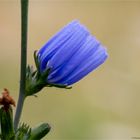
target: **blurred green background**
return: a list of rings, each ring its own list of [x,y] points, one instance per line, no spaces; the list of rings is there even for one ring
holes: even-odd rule
[[[33,58],[32,57],[34,50],[38,49],[47,42],[48,39],[66,24],[74,19],[79,19],[81,23],[87,26],[91,32],[93,34],[107,47],[109,55],[108,61],[98,69],[79,82],[75,84],[71,90],[67,90],[54,88],[46,88],[38,94],[38,98],[30,97],[26,100],[22,116],[22,121],[26,122],[33,126],[41,122],[47,122],[51,124],[52,129],[45,139],[52,140],[130,140],[134,137],[140,137],[140,61],[140,1],[138,0],[92,0],[30,0],[29,11],[28,61],[28,63],[34,65]],[[2,91],[5,86],[9,89],[12,95],[17,100],[18,95],[20,62],[20,4],[19,0],[0,0],[0,91]]]

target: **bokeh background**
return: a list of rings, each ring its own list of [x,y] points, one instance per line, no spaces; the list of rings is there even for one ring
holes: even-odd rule
[[[45,88],[38,94],[38,98],[30,97],[26,100],[22,116],[22,121],[26,122],[33,126],[41,122],[47,122],[51,124],[52,129],[45,139],[52,140],[129,140],[137,138],[140,138],[140,61],[140,0],[67,0],[30,0],[29,9],[28,59],[28,63],[34,65],[33,58],[33,52],[38,49],[46,43],[48,39],[67,23],[77,18],[82,23],[88,27],[92,34],[93,34],[108,48],[109,57],[107,61],[98,69],[79,82],[75,84],[71,90],[67,90],[54,88]],[[0,0],[0,90],[1,92],[5,86],[9,89],[12,95],[17,101],[18,95],[20,62],[20,0]]]

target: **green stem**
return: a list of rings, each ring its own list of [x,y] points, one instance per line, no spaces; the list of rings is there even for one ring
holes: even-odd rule
[[[19,96],[16,112],[14,122],[14,126],[15,130],[17,129],[20,119],[21,115],[24,102],[25,98],[25,94],[26,80],[26,71],[27,55],[27,33],[28,17],[28,0],[21,0],[21,58],[20,75],[20,83]]]

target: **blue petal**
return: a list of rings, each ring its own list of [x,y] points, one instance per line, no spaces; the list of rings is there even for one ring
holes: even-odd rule
[[[97,49],[100,44],[100,42],[94,37],[90,35],[91,36],[88,36],[85,42],[80,48],[73,56],[70,60],[66,62],[68,63],[66,63],[61,67],[57,69],[51,73],[50,74],[48,77],[48,81],[52,83],[58,82],[57,83],[62,81],[66,79],[79,65],[80,64],[93,54]]]
[[[78,25],[79,27],[79,23],[78,21],[74,21],[72,22],[66,26],[53,37],[46,43],[48,44],[46,44],[38,51],[38,55],[40,63],[41,68],[40,66],[41,71],[44,71],[46,67],[47,62],[56,52],[62,45],[64,43],[72,36],[74,32],[73,28],[77,28]]]
[[[85,61],[78,66],[76,70],[75,68],[75,72],[74,70],[73,73],[64,80],[59,82],[61,83],[59,84],[65,84],[70,85],[78,81],[88,74],[89,73],[94,70],[106,60],[107,56],[106,49],[104,47],[100,46],[96,52]]]
[[[42,72],[48,68],[51,68],[51,71],[49,75],[46,80],[50,83],[59,84],[70,85],[78,81],[95,69],[105,61],[107,57],[107,53],[106,50],[95,37],[91,36],[89,32],[86,28],[86,27],[82,25],[77,21],[72,22],[66,26],[53,37],[38,51],[38,58],[40,65],[40,71]]]
[[[76,20],[73,21],[69,23],[69,24],[64,27],[50,39],[38,52],[39,55],[42,55],[45,51],[46,53],[46,49],[49,49],[47,48],[52,49],[54,48],[49,47],[51,43],[52,44],[53,43],[54,45],[54,41],[56,43],[60,41],[57,39],[65,37],[62,35],[66,33],[71,33],[71,28],[76,25],[80,23]]]
[[[97,54],[94,54],[91,58],[87,60],[88,61],[84,63],[87,63],[82,65],[84,66],[80,66],[79,69],[75,70],[75,71],[66,81],[62,81],[65,83],[65,82],[69,84],[67,85],[70,85],[78,81],[88,74],[89,73],[94,70],[99,66],[106,60],[108,55],[107,56],[106,49],[102,47],[100,47],[96,53]]]
[[[52,67],[53,70],[57,69],[60,66],[64,65],[78,50],[84,43],[86,40],[86,39],[89,35],[89,34],[88,30],[84,29],[86,28],[84,27],[83,26],[79,24],[79,27],[74,28],[76,29],[73,28],[74,32],[75,31],[71,38],[66,42],[63,44],[62,44],[61,48],[58,49],[58,50],[52,57],[49,61],[49,64],[48,62],[47,67]]]

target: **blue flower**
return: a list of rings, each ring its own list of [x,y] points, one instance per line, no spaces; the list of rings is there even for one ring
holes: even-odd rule
[[[50,69],[49,74],[46,78],[46,83],[64,85],[71,85],[75,83],[81,79],[89,73],[94,70],[99,66],[106,60],[108,55],[106,50],[96,38],[90,34],[86,27],[81,24],[77,21],[73,21],[67,25],[61,30],[53,37],[37,52],[37,56],[39,64],[39,70],[42,75],[46,70]]]

